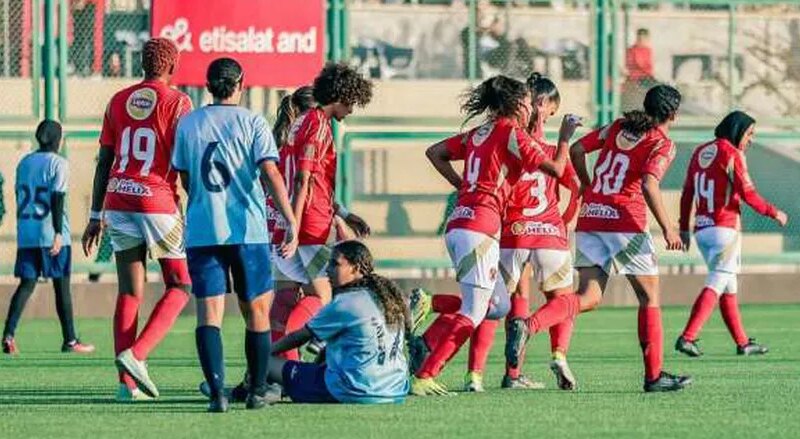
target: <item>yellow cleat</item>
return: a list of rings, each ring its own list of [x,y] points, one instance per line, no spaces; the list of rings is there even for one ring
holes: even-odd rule
[[[412,377],[410,392],[411,395],[420,396],[448,396],[455,395],[447,390],[445,386],[439,383],[432,378],[420,378]]]
[[[464,390],[466,392],[484,392],[483,380],[483,376],[481,372],[477,371],[468,371],[465,377]]]
[[[419,328],[425,320],[431,311],[432,305],[431,294],[422,288],[414,288],[411,292],[409,300],[409,305],[412,318],[412,326],[411,330],[412,334],[416,334]]]

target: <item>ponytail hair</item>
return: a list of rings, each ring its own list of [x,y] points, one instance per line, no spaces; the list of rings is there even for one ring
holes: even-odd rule
[[[526,84],[529,89],[531,94],[532,106],[531,124],[535,123],[539,117],[537,103],[539,99],[543,99],[556,104],[556,105],[560,105],[561,99],[559,91],[554,82],[550,79],[537,72],[532,72],[526,80]]]
[[[276,116],[276,120],[273,129],[273,134],[277,145],[280,147],[288,142],[289,131],[292,124],[299,115],[312,108],[315,104],[312,87],[308,86],[304,86],[297,89],[291,94],[284,96],[279,105]]]
[[[475,117],[487,112],[498,117],[514,117],[518,112],[520,106],[529,92],[525,84],[515,79],[502,75],[497,75],[484,81],[476,87],[466,92],[463,97],[464,101],[461,108],[466,115],[465,124]]]
[[[662,124],[673,117],[677,112],[681,102],[681,95],[679,91],[673,87],[664,84],[660,84],[649,89],[645,97],[644,104],[644,111],[636,110],[624,113],[623,116],[622,128],[626,131],[638,136]]]
[[[411,315],[403,293],[396,283],[374,272],[374,260],[367,246],[360,241],[350,240],[339,243],[333,247],[333,255],[340,255],[356,268],[363,278],[344,286],[348,288],[359,287],[367,288],[383,312],[388,327],[403,327],[406,331],[410,330]]]

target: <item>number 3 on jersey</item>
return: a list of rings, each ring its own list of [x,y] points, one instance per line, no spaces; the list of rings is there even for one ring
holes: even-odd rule
[[[537,171],[532,173],[525,173],[521,176],[520,181],[531,181],[530,192],[530,196],[537,201],[535,207],[525,208],[523,210],[523,215],[530,217],[537,216],[546,210],[548,206],[548,201],[546,197],[546,180],[545,175],[541,172]]]
[[[617,194],[621,191],[625,177],[627,171],[630,163],[629,157],[621,153],[615,154],[611,151],[596,169],[595,183],[592,189],[593,192],[608,195]]]
[[[124,173],[128,166],[131,152],[134,158],[138,161],[143,162],[138,173],[144,177],[149,175],[155,156],[156,138],[156,134],[154,130],[148,127],[140,127],[135,130],[131,137],[131,127],[127,127],[123,130],[121,141],[120,149],[119,172]]]

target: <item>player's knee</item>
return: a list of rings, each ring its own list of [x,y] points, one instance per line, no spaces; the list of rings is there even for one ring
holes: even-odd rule
[[[487,289],[472,285],[461,284],[462,296],[462,305],[459,313],[470,319],[476,327],[483,321],[487,314],[492,295],[492,290]]]
[[[490,320],[499,320],[507,316],[511,309],[511,305],[510,298],[506,295],[503,297],[493,297],[490,303],[486,318]]]
[[[714,291],[719,296],[724,293],[735,294],[738,289],[737,286],[737,279],[736,275],[737,274],[717,271],[713,271],[708,274],[706,280],[705,287]]]
[[[580,295],[580,304],[581,312],[586,312],[595,310],[599,307],[602,299],[602,295],[589,294]]]
[[[189,275],[187,263],[185,259],[160,259],[159,263],[161,267],[163,281],[168,290],[172,288],[183,290],[187,294],[191,292],[191,280]]]

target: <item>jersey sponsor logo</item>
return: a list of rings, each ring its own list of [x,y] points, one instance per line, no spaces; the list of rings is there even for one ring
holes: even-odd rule
[[[475,212],[473,208],[462,206],[456,206],[451,214],[448,219],[448,222],[458,219],[469,219],[471,220],[475,218]]]
[[[705,169],[709,167],[716,157],[718,150],[717,144],[713,143],[708,145],[702,149],[698,156],[698,163],[701,168]]]
[[[126,103],[126,110],[130,117],[136,120],[142,120],[146,119],[151,115],[155,108],[157,99],[157,94],[152,88],[141,88],[130,94]]]
[[[473,145],[477,147],[484,143],[489,137],[495,124],[491,123],[486,123],[478,128],[473,135],[472,138]]]
[[[115,193],[143,197],[152,197],[153,195],[151,189],[147,185],[128,179],[111,178],[108,183],[107,190],[108,193]]]
[[[583,218],[611,219],[616,220],[620,218],[619,212],[616,208],[599,203],[590,203],[588,204],[584,204],[581,208],[579,216]]]
[[[713,218],[703,215],[697,215],[695,219],[695,227],[698,228],[703,228],[708,227],[715,226],[715,222]]]
[[[511,233],[516,236],[527,235],[550,236],[560,236],[560,232],[559,228],[551,224],[539,221],[517,221],[511,225]]]

